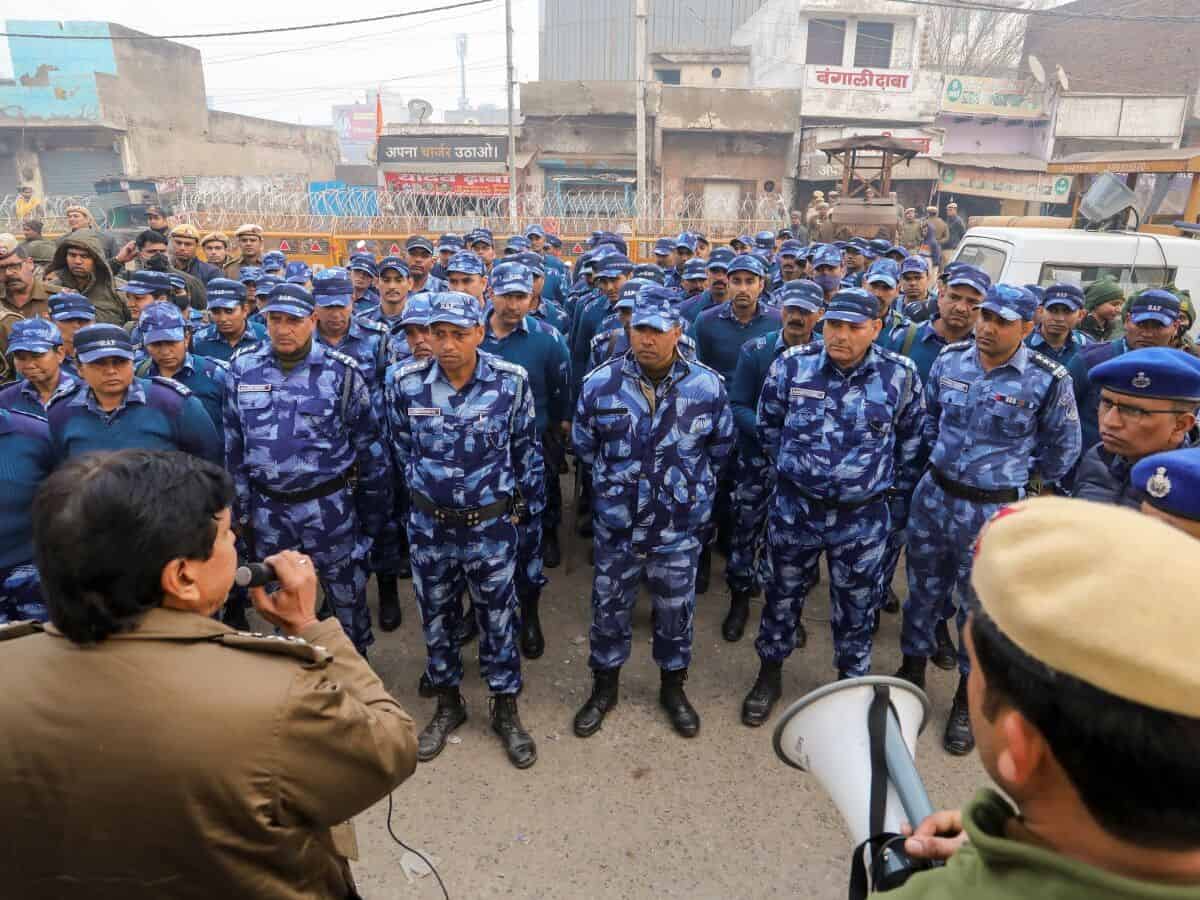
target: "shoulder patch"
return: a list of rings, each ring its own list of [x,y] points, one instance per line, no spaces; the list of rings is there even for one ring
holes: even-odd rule
[[[229,362],[212,357],[206,357],[200,356],[193,358],[206,361],[200,365],[208,364],[214,369],[226,371],[230,371],[230,366]]]
[[[426,370],[432,366],[434,359],[430,357],[423,359],[414,359],[408,362],[401,364],[396,374],[396,378],[401,378],[410,374]]]
[[[523,366],[509,362],[494,355],[489,362],[499,371],[506,372],[518,375],[523,379],[528,379],[528,372]]]
[[[616,333],[616,330],[609,330],[596,335],[591,339],[590,346],[593,349],[599,348],[611,340]]]
[[[191,397],[193,392],[189,388],[173,379],[160,376],[150,376],[150,381],[161,386],[169,388],[184,397]]]
[[[815,353],[819,353],[823,347],[822,343],[815,342],[811,342],[790,347],[786,349],[780,354],[779,359],[789,358],[793,356],[806,355],[811,355]]]
[[[876,345],[874,348],[883,358],[902,367],[913,371],[917,371],[915,363],[911,359],[897,352]]]
[[[389,329],[382,323],[372,319],[359,318],[355,321],[362,327],[367,330],[389,335]]]
[[[942,352],[963,350],[974,346],[974,341],[970,340],[961,340],[949,344],[942,348]]]
[[[1037,366],[1050,372],[1052,376],[1058,379],[1066,377],[1068,373],[1067,369],[1047,356],[1037,351],[1031,349],[1029,352],[1029,359]]]
[[[241,632],[216,635],[214,642],[233,649],[287,656],[302,662],[309,668],[324,668],[332,661],[332,654],[324,647],[310,643],[300,638],[269,634]]]
[[[603,361],[595,367],[584,374],[581,383],[585,382],[594,374],[614,364],[620,364],[625,357],[623,354]]]
[[[264,347],[260,346],[251,346],[249,345],[238,349],[233,353],[229,361],[231,368],[233,363],[258,352]]]
[[[324,347],[324,351],[326,356],[346,366],[358,371],[358,363],[351,357],[340,351],[332,349],[328,347]]]
[[[42,633],[44,629],[42,623],[34,620],[22,620],[0,625],[0,642]]]

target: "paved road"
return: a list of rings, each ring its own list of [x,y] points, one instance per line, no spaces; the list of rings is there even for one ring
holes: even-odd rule
[[[540,660],[526,663],[520,715],[539,745],[538,764],[522,773],[510,767],[487,723],[487,692],[479,676],[475,642],[467,649],[464,691],[471,717],[439,758],[422,766],[397,791],[393,826],[402,840],[434,856],[452,898],[521,897],[561,900],[645,897],[716,898],[804,898],[830,900],[845,898],[850,841],[832,804],[815,780],[778,762],[771,745],[772,724],[753,730],[740,724],[740,704],[758,669],[750,631],[738,645],[725,643],[718,632],[729,598],[718,570],[697,611],[695,656],[687,691],[703,720],[700,735],[691,741],[675,736],[657,703],[658,672],[650,656],[648,601],[636,612],[633,657],[622,674],[620,702],[597,735],[584,741],[573,736],[570,721],[591,686],[586,662],[590,572],[583,553],[571,574],[554,569],[543,603],[548,650]],[[930,668],[934,717],[919,743],[917,760],[935,807],[961,804],[986,780],[975,756],[957,760],[942,752],[939,741],[958,675]],[[355,867],[361,893],[369,900],[441,897],[432,876],[408,882],[401,868],[402,851],[387,834],[385,800],[356,820],[362,857]],[[433,712],[434,701],[417,697],[416,685],[425,659],[410,582],[403,582],[404,625],[391,635],[379,634],[370,660],[421,728]],[[810,642],[784,666],[784,705],[834,677],[824,579],[805,610]],[[875,646],[874,672],[891,674],[899,664],[899,617],[886,616]]]

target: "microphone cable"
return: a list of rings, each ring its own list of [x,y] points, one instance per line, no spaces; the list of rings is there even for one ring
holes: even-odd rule
[[[389,834],[397,844],[420,859],[430,869],[436,880],[445,900],[449,900],[449,894],[441,877],[436,868],[424,854],[403,842],[396,834],[392,825],[392,820],[394,805],[393,793],[388,794],[387,829]]]

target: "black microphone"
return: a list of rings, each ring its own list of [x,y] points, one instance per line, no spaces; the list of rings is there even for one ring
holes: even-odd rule
[[[241,565],[236,569],[234,581],[237,586],[245,588],[260,587],[272,581],[277,581],[277,576],[274,568],[270,563],[262,562],[251,562]]]

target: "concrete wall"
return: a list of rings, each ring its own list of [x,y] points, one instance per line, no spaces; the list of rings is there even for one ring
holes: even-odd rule
[[[1152,139],[1175,142],[1181,134],[1189,98],[1181,96],[1168,97],[1089,96],[1068,95],[1061,98],[1058,105],[1055,130],[1056,137],[1078,137]]]
[[[635,115],[636,95],[636,81],[535,81],[520,84],[520,105],[525,117]]]
[[[793,134],[799,124],[801,94],[798,90],[714,89],[659,85],[658,127],[664,130],[698,130],[779,133]]]
[[[944,152],[956,154],[1023,154],[1041,158],[1045,150],[1048,123],[1032,128],[1024,121],[1008,123],[996,122],[988,124],[975,119],[953,119],[940,115],[935,125],[945,129]]]
[[[687,192],[687,182],[722,180],[726,181],[753,182],[757,191],[761,191],[765,181],[773,181],[777,193],[787,174],[787,161],[791,143],[791,134],[727,134],[681,131],[665,133],[662,137],[661,167],[663,188],[667,194],[680,195]]]
[[[709,61],[694,63],[676,63],[662,62],[653,64],[653,69],[680,69],[680,86],[707,88],[739,88],[749,86],[750,80],[749,63]],[[713,68],[720,69],[720,77],[713,77]]]
[[[105,117],[98,82],[98,73],[114,77],[118,71],[113,42],[109,40],[58,41],[32,38],[10,38],[8,42],[14,80],[0,83],[0,127],[6,124],[37,125],[100,123]],[[98,22],[66,22],[7,20],[5,30],[19,33],[64,34],[109,37],[109,24]]]

